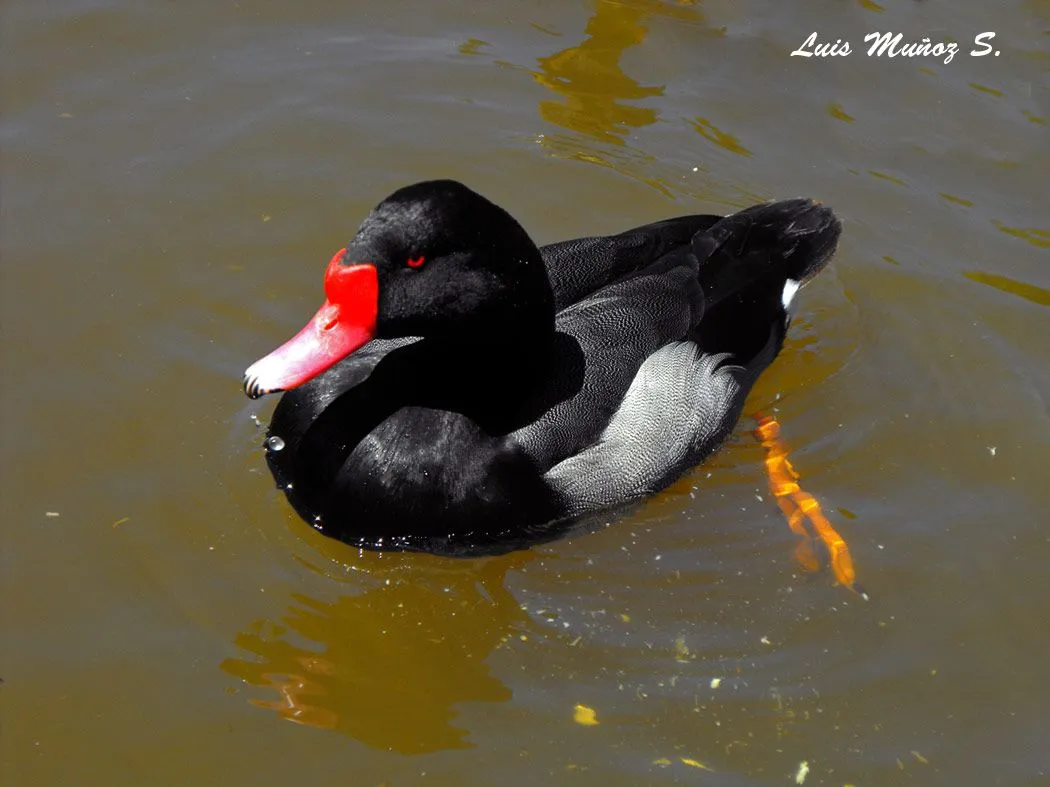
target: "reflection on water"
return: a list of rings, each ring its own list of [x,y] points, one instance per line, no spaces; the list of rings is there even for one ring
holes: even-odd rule
[[[538,109],[543,119],[573,133],[541,135],[538,141],[552,157],[586,162],[609,168],[650,185],[670,197],[674,187],[665,179],[653,175],[652,156],[627,144],[624,139],[633,130],[655,123],[660,116],[657,109],[628,102],[663,96],[665,85],[643,85],[624,71],[620,62],[626,50],[643,43],[649,31],[649,23],[656,15],[700,24],[704,19],[694,0],[684,0],[674,5],[653,0],[630,2],[599,0],[585,30],[587,37],[579,44],[538,59],[539,71],[529,71],[537,82],[557,94],[558,98],[540,101]]]
[[[944,199],[950,202],[966,207],[973,207],[974,203],[971,201],[961,197],[944,192],[940,192],[940,196]]]
[[[498,558],[467,561],[437,560],[415,555],[385,557],[404,570],[382,577],[371,589],[325,602],[296,593],[281,622],[257,621],[235,636],[235,646],[252,655],[242,659],[228,659],[220,665],[227,672],[255,686],[270,688],[278,697],[250,700],[256,706],[271,709],[287,720],[343,733],[378,749],[414,754],[472,746],[466,730],[454,725],[455,707],[466,702],[506,702],[512,694],[490,671],[485,658],[528,618],[503,584],[508,570],[533,559],[527,552]],[[379,565],[376,555],[361,556],[369,566]]]
[[[620,60],[627,49],[644,41],[648,31],[646,23],[653,13],[668,8],[660,4],[624,3],[599,0],[596,11],[586,26],[587,37],[582,43],[538,60],[541,69],[533,74],[536,81],[558,94],[561,100],[544,100],[539,105],[540,115],[547,121],[608,143],[623,144],[622,138],[630,129],[649,125],[658,118],[654,108],[625,104],[621,102],[663,95],[665,86],[643,86],[621,69]]]
[[[851,123],[855,122],[855,118],[847,113],[840,103],[832,102],[827,106],[827,111],[830,116],[836,119],[847,123]]]
[[[881,171],[873,170],[869,170],[868,174],[875,178],[901,186],[906,187],[908,186],[907,182],[902,179]]]
[[[1024,240],[1034,246],[1041,248],[1050,248],[1050,232],[1035,228],[1020,228],[1010,227],[999,221],[992,222],[1001,232]]]
[[[1023,282],[1001,275],[975,271],[963,273],[966,278],[979,283],[991,286],[1002,291],[1024,298],[1034,303],[1050,307],[1050,291],[1032,284]]]
[[[547,154],[553,157],[590,163],[610,169],[647,184],[666,196],[671,196],[675,186],[664,178],[645,173],[653,170],[653,156],[628,146],[607,150],[589,144],[583,139],[574,135],[554,134],[542,136],[539,141]]]
[[[707,119],[698,117],[692,124],[694,129],[704,137],[724,149],[735,154],[750,157],[752,153],[739,142],[736,137],[715,127],[713,123]]]
[[[1000,98],[1004,96],[1003,92],[994,88],[981,85],[975,82],[970,82],[969,86],[975,90]]]

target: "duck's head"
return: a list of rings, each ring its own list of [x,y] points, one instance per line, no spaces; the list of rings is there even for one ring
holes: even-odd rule
[[[249,367],[244,376],[244,389],[251,398],[296,387],[316,376],[373,339],[415,336],[461,342],[466,346],[541,338],[553,331],[554,300],[539,251],[523,228],[506,211],[456,181],[441,180],[420,183],[400,189],[380,203],[367,217],[349,245],[334,255],[324,276],[325,303],[296,336]]]

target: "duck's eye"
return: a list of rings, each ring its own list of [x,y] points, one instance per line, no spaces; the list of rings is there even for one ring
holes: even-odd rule
[[[407,263],[408,267],[413,268],[418,268],[422,267],[425,261],[424,255],[417,258],[408,258]]]

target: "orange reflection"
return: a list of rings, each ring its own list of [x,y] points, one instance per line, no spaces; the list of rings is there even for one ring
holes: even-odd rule
[[[335,729],[338,718],[337,714],[321,705],[311,705],[311,696],[324,697],[327,693],[321,684],[312,680],[306,675],[299,674],[281,675],[264,673],[261,678],[280,695],[281,700],[271,700],[251,699],[251,703],[259,707],[272,709],[285,719],[310,726],[327,729]],[[316,670],[325,675],[331,675],[334,671],[334,664],[317,656],[297,658],[308,674]]]
[[[541,116],[549,122],[609,143],[621,144],[629,130],[654,123],[659,115],[655,109],[621,103],[662,95],[666,87],[660,85],[644,86],[626,74],[619,64],[626,49],[644,42],[648,31],[647,22],[657,14],[698,21],[701,15],[690,3],[675,5],[652,1],[626,2],[599,0],[586,28],[587,38],[580,44],[538,60],[540,71],[532,73],[536,81],[559,95],[560,100],[544,100],[539,105]]]
[[[250,684],[271,690],[277,696],[250,700],[256,706],[270,709],[289,721],[341,732],[377,749],[413,754],[470,747],[469,731],[455,724],[457,706],[471,702],[506,702],[512,692],[492,675],[485,660],[511,633],[527,626],[529,619],[503,583],[508,569],[532,560],[531,553],[516,553],[502,557],[462,561],[417,555],[385,556],[386,561],[399,561],[400,572],[357,595],[345,595],[329,603],[296,594],[279,624],[260,620],[237,635],[234,643],[250,656],[225,660],[220,668]]]

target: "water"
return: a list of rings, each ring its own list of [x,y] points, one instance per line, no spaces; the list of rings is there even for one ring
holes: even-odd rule
[[[1048,784],[1047,703],[1050,417],[1048,12],[1045,3],[911,2],[613,2],[308,4],[12,1],[1,12],[0,326],[2,330],[3,642],[0,755],[5,784],[156,784],[791,784],[805,769],[805,785]],[[835,264],[804,290],[786,351],[753,392],[746,412],[776,411],[802,482],[849,541],[869,603],[794,563],[794,540],[768,492],[750,418],[715,459],[610,527],[521,553],[472,561],[361,552],[328,540],[291,513],[266,470],[262,441],[272,399],[249,402],[239,388],[245,366],[292,334],[321,302],[323,266],[373,204],[400,185],[430,177],[457,177],[508,208],[540,242],[619,229],[677,213],[730,210],[761,199],[809,195],[836,207],[846,229]],[[875,29],[962,43],[954,60],[867,58],[861,38]],[[849,58],[788,58],[811,32],[854,43]],[[974,35],[993,30],[999,57],[966,55]]]

